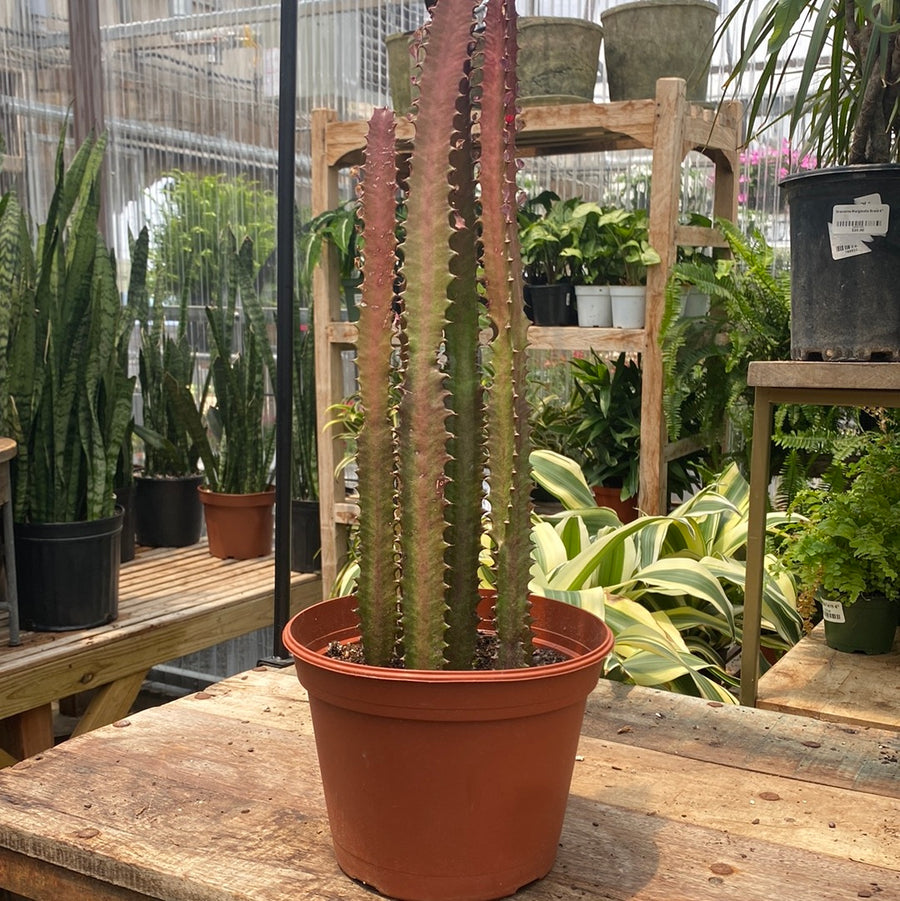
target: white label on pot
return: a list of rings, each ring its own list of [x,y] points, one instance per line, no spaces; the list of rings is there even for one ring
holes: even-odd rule
[[[872,193],[872,194],[860,196],[861,197],[854,198],[854,203],[864,205],[881,205],[881,198],[879,193]]]
[[[832,223],[835,235],[851,235],[882,236],[888,233],[889,205],[883,204],[841,204],[833,206]]]
[[[831,223],[828,223],[828,227],[832,258],[838,260],[872,252],[865,242],[872,239],[870,235],[855,236],[851,235],[840,235],[836,234]]]
[[[822,600],[823,618],[827,621],[837,623],[845,623],[844,609],[843,605],[840,601]]]

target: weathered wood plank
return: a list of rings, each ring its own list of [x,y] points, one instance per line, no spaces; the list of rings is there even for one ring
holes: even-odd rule
[[[782,388],[805,388],[809,389],[867,391],[873,390],[894,391],[900,390],[900,363],[865,363],[843,362],[838,363],[803,361],[753,361],[748,368],[748,384],[755,387]]]
[[[0,774],[0,846],[70,872],[175,901],[315,899],[366,899],[372,895],[341,876],[332,858],[306,697],[291,670],[257,670],[67,743]],[[774,899],[788,886],[796,901],[850,898],[875,886],[881,898],[900,897],[896,801],[878,794],[816,784],[817,773],[787,766],[790,776],[754,771],[731,743],[756,732],[764,767],[780,755],[767,749],[771,727],[784,719],[775,713],[720,707],[681,697],[660,708],[660,693],[601,683],[589,706],[558,863],[548,878],[522,891],[518,897],[543,901],[584,897],[655,900]],[[695,731],[701,733],[702,759],[683,757]],[[616,723],[631,717],[632,731],[605,737]],[[847,741],[869,747],[871,735],[847,735]],[[645,717],[664,712],[659,726],[648,727]],[[717,747],[706,741],[712,735],[723,739]],[[657,747],[644,748],[624,741],[641,741]]]
[[[155,665],[253,631],[273,622],[274,564],[272,556],[251,561],[223,561],[209,556],[205,542],[190,548],[142,550],[136,560],[123,566],[120,581],[119,618],[107,627],[68,633],[23,633],[20,647],[0,649],[0,719],[34,708],[53,700],[130,677]],[[316,575],[292,575],[291,612],[321,599],[321,581]]]
[[[669,753],[688,759],[714,761],[738,768],[900,798],[898,766],[900,759],[900,735],[888,730],[849,726],[755,708],[723,708],[717,703],[661,691],[602,682],[589,701],[590,716],[585,721],[585,735]]]
[[[141,669],[136,672],[101,687],[92,697],[86,710],[71,735],[76,736],[112,723],[126,716],[130,710],[148,673],[148,669]]]
[[[900,629],[891,653],[880,655],[847,654],[830,648],[825,644],[824,625],[820,623],[809,636],[803,639],[761,677],[758,687],[757,707],[863,727],[869,726],[900,731]]]

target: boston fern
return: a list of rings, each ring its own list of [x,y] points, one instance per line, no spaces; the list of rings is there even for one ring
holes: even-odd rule
[[[516,224],[515,97],[516,13],[499,0],[490,0],[484,8],[483,52],[475,52],[476,6],[469,0],[441,0],[424,32],[414,144],[407,178],[398,178],[395,161],[395,123],[390,110],[377,110],[370,121],[361,203],[364,280],[358,349],[359,395],[366,419],[358,439],[361,567],[358,597],[365,655],[369,664],[387,665],[399,639],[407,668],[471,668],[476,646],[479,559],[485,508],[489,508],[488,533],[497,570],[496,624],[500,642],[499,667],[524,666],[531,650],[528,609],[530,485],[525,384],[527,327],[521,293],[521,264]],[[399,366],[399,387],[392,387],[391,370]],[[482,329],[491,335],[486,347],[479,346]],[[484,497],[485,472],[490,486]]]

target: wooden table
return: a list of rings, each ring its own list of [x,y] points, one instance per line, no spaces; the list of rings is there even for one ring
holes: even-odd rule
[[[770,447],[773,409],[776,404],[803,404],[849,406],[900,407],[900,363],[811,362],[799,361],[750,362],[747,381],[754,389],[754,410],[751,461],[743,640],[741,660],[741,702],[748,705],[756,704],[757,693],[763,571],[769,479]]]
[[[49,748],[53,744],[51,702],[89,690],[95,690],[75,734],[114,722],[129,711],[150,667],[262,628],[273,622],[274,556],[242,561],[212,558],[205,541],[187,548],[140,549],[135,559],[121,566],[118,619],[105,627],[68,632],[46,633],[23,632],[19,647],[0,647],[0,767]],[[321,579],[315,575],[291,574],[291,607],[293,611],[321,599]]]
[[[899,735],[872,729],[856,730],[810,719],[602,682],[589,701],[557,863],[548,877],[515,896],[530,901],[613,899],[640,901],[767,901],[784,896],[796,901],[837,901],[870,896],[886,901],[900,899]],[[372,901],[373,894],[342,876],[333,860],[306,698],[292,670],[260,669],[236,676],[206,690],[77,738],[0,773],[0,886],[26,897],[48,901],[132,901],[141,897],[185,901]]]
[[[809,636],[804,638],[759,679],[757,707],[810,716],[854,726],[873,726],[900,732],[900,629],[898,629],[892,651],[886,654],[870,655],[844,653],[827,647],[824,635],[824,623],[820,623]]]

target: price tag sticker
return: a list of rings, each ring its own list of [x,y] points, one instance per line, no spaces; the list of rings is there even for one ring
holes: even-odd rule
[[[823,617],[826,621],[836,623],[845,623],[844,609],[843,605],[840,601],[822,600]]]
[[[870,235],[842,235],[836,234],[831,223],[828,224],[829,237],[832,259],[839,260],[864,254],[871,253],[870,249],[865,242],[872,239]]]
[[[883,236],[887,234],[889,217],[889,206],[885,204],[854,203],[834,205],[831,224],[835,235],[854,235]]]

